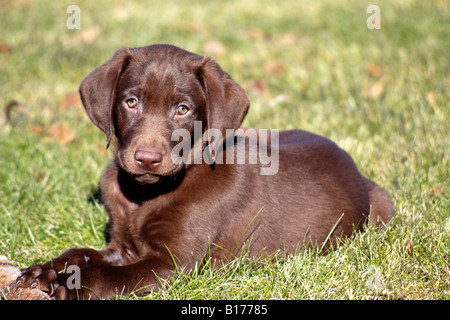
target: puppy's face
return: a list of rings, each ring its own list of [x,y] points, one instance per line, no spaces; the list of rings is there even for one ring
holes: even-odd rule
[[[80,87],[80,96],[90,118],[107,136],[108,145],[114,133],[116,158],[118,165],[142,183],[155,183],[166,177],[174,175],[187,168],[185,164],[172,161],[171,153],[175,145],[182,144],[192,145],[198,142],[198,133],[194,133],[194,121],[199,121],[203,131],[212,128],[218,129],[225,133],[226,129],[236,129],[241,125],[249,107],[249,102],[244,90],[231,79],[212,59],[194,54],[170,45],[153,45],[141,48],[122,48],[106,63],[95,70],[84,79]],[[180,141],[172,138],[172,134],[177,130],[183,131],[183,135],[191,138]]]
[[[113,114],[113,120],[115,131],[117,161],[124,170],[135,176],[138,181],[149,183],[156,182],[162,177],[175,175],[185,167],[183,163],[176,164],[172,162],[171,152],[173,148],[180,141],[172,141],[172,133],[176,130],[185,130],[189,133],[189,137],[194,137],[194,121],[202,121],[202,128],[206,128],[206,96],[200,80],[195,76],[194,70],[195,66],[186,61],[180,61],[170,55],[156,59],[141,54],[137,57],[132,57],[127,68],[122,74],[117,86],[117,96]],[[180,142],[192,144],[193,140]]]

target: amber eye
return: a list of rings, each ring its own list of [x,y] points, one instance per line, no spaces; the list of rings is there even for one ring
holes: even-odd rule
[[[177,114],[180,115],[185,115],[189,110],[189,108],[187,106],[183,105],[179,105],[176,110]]]
[[[131,99],[126,100],[126,102],[129,108],[135,108],[137,105],[138,104],[137,99],[133,98],[129,98]]]

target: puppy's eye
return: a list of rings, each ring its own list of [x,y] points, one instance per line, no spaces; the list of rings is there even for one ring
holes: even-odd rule
[[[177,114],[180,115],[184,115],[188,113],[189,109],[187,106],[183,105],[179,105],[176,110]]]
[[[138,104],[137,99],[133,98],[129,98],[131,99],[126,100],[126,103],[129,108],[135,108],[137,105]]]

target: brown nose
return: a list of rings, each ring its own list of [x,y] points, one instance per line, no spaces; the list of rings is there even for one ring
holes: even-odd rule
[[[150,171],[155,170],[158,166],[162,160],[163,157],[161,153],[156,150],[137,150],[134,155],[134,157],[139,168]]]

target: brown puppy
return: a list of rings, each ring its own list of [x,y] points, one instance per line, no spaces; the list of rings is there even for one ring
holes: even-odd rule
[[[18,285],[37,287],[58,299],[89,298],[105,298],[135,290],[143,293],[158,286],[158,277],[170,277],[176,265],[188,270],[207,257],[226,262],[245,251],[250,256],[270,255],[274,253],[292,254],[307,244],[327,245],[362,228],[366,220],[388,222],[395,212],[390,196],[380,187],[360,174],[350,156],[328,139],[303,131],[269,131],[239,128],[249,108],[249,101],[243,89],[210,58],[200,56],[169,45],[154,45],[141,48],[122,48],[106,63],[95,70],[85,78],[80,87],[82,101],[90,118],[106,134],[108,145],[115,134],[115,160],[107,170],[102,183],[103,200],[109,214],[111,242],[106,249],[99,251],[91,249],[71,249],[50,262],[25,269],[18,279]],[[56,273],[72,265],[67,273]]]

